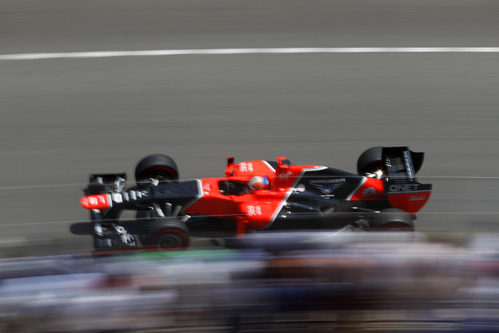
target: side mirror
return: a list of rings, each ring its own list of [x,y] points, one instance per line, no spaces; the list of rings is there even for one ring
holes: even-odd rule
[[[227,166],[225,170],[225,173],[227,177],[233,176],[234,174],[234,157],[227,157]]]
[[[284,171],[288,169],[290,165],[290,161],[284,157],[280,156],[282,157],[277,157],[277,162],[279,171]]]

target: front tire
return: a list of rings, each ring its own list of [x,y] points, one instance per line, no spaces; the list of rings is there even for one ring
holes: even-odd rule
[[[175,249],[188,248],[190,241],[188,229],[184,222],[180,220],[172,218],[165,218],[163,219],[159,219],[153,220],[150,226],[151,241],[150,245],[156,248],[163,249]]]
[[[167,230],[162,231],[160,235],[156,238],[154,244],[156,248],[163,249],[173,249],[184,248],[188,246],[188,244],[186,241],[185,235],[177,230],[169,229],[165,229]]]

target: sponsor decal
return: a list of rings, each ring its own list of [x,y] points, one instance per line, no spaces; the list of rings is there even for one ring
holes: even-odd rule
[[[122,195],[118,193],[113,193],[112,196],[112,200],[117,203],[122,203],[123,201]]]
[[[241,162],[240,165],[240,172],[253,172],[253,167],[252,163],[248,162]]]
[[[248,208],[248,216],[258,216],[262,215],[262,211],[261,206],[255,205],[257,206],[251,205],[249,205]]]
[[[80,203],[83,208],[88,209],[106,209],[112,206],[110,202],[109,203],[109,198],[107,194],[98,194],[96,195],[92,195],[86,196],[80,199]]]
[[[139,198],[147,198],[148,196],[148,192],[144,190],[145,191],[136,191],[136,196]]]
[[[321,191],[323,194],[328,195],[332,194],[335,189],[342,184],[346,182],[346,178],[336,178],[334,179],[312,180],[310,182],[311,185],[315,188]]]
[[[409,201],[422,201],[426,200],[426,196],[410,196],[409,199]]]
[[[132,200],[136,200],[137,199],[136,192],[132,190],[133,191],[129,191],[130,195],[130,197]]]
[[[389,188],[389,192],[415,192],[419,190],[419,188],[420,184],[390,184],[388,190]]]
[[[372,187],[368,187],[362,192],[362,196],[367,197],[369,197],[376,196],[378,193],[376,189]]]
[[[413,170],[413,165],[411,155],[409,151],[407,150],[406,149],[403,153],[404,160],[408,175],[408,176],[410,179],[414,179],[415,176]]]
[[[142,191],[137,191],[131,190],[126,192],[120,193],[112,193],[111,195],[112,201],[116,203],[120,203],[132,201],[139,199],[146,198],[148,197],[148,192],[144,190]]]

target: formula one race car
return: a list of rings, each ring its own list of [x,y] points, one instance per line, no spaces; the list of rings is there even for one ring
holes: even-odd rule
[[[318,165],[293,165],[285,157],[278,157],[276,161],[255,160],[235,163],[233,157],[228,158],[224,177],[187,180],[179,180],[179,173],[175,162],[169,156],[158,154],[147,156],[138,163],[135,170],[136,186],[126,188],[126,174],[92,174],[84,196],[80,201],[81,206],[89,210],[92,222],[87,224],[87,233],[94,235],[94,244],[97,249],[146,247],[169,248],[183,248],[188,246],[190,236],[221,237],[228,235],[241,235],[258,230],[338,229],[346,226],[366,230],[413,230],[415,214],[423,207],[430,197],[432,184],[420,184],[414,176],[422,166],[424,153],[416,153],[405,147],[373,147],[361,154],[357,164],[358,174]],[[135,217],[128,219],[120,218],[124,210],[135,211]],[[82,233],[80,228],[72,228],[74,233]]]

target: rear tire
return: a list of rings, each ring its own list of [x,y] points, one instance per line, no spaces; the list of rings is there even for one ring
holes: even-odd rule
[[[382,169],[382,155],[383,147],[379,146],[373,147],[368,149],[361,154],[358,159],[357,164],[357,171],[359,175],[364,175],[375,172]]]
[[[414,230],[413,226],[412,229],[409,225],[401,223],[388,223],[384,225],[379,229],[377,230],[384,231],[397,231],[410,232],[414,231]]]
[[[370,221],[369,225],[371,230],[378,231],[401,231],[410,232],[414,231],[414,224],[410,215],[404,211],[394,208],[388,208],[375,215]]]
[[[154,154],[146,157],[140,160],[135,169],[135,178],[137,183],[140,184],[149,183],[151,178],[161,182],[162,181],[178,180],[179,176],[178,168],[174,160],[167,155],[159,154]]]

